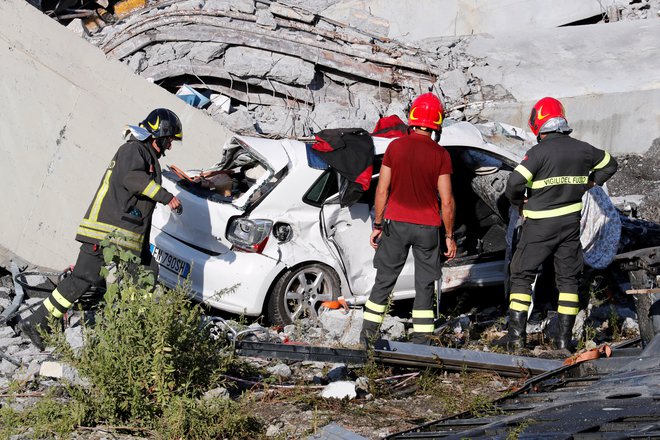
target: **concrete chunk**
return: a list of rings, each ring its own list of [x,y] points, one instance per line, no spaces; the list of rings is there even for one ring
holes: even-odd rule
[[[56,378],[58,379],[63,377],[63,366],[60,362],[46,361],[41,364],[39,372],[40,376]]]
[[[270,4],[269,9],[272,14],[278,16],[307,23],[312,23],[315,19],[315,15],[307,12],[301,9],[294,9],[285,5],[278,3],[274,2]]]
[[[230,0],[230,5],[231,9],[240,12],[248,14],[253,14],[256,8],[254,0]]]
[[[333,382],[324,388],[320,396],[327,399],[333,398],[334,399],[346,399],[350,400],[354,399],[357,395],[354,382],[346,381],[336,381],[338,382]]]
[[[303,86],[309,84],[314,78],[315,70],[313,64],[304,61],[298,58],[285,55],[277,54],[259,49],[231,47],[226,52],[224,58],[224,67],[233,74],[243,77],[262,78],[267,78],[284,83],[290,83]]]
[[[260,25],[269,28],[273,30],[277,28],[277,23],[273,15],[270,11],[265,9],[261,9],[256,12],[257,21],[256,22]]]

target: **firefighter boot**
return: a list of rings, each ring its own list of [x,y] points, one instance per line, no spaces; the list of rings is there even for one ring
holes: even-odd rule
[[[21,333],[29,338],[34,345],[42,352],[45,348],[45,344],[42,335],[43,332],[50,332],[50,327],[48,324],[49,313],[45,307],[42,304],[37,310],[25,319],[20,320],[17,325]]]
[[[571,351],[572,333],[573,327],[575,323],[576,319],[575,315],[560,314],[558,316],[559,328],[558,335],[555,341],[555,348],[558,350],[566,350]]]
[[[363,324],[360,336],[360,342],[364,349],[368,350],[372,348],[376,339],[378,338],[379,328],[379,324],[374,323],[366,320]]]
[[[509,308],[509,313],[508,334],[493,343],[495,345],[504,347],[507,351],[511,352],[525,347],[526,341],[526,335],[527,311],[517,311]]]

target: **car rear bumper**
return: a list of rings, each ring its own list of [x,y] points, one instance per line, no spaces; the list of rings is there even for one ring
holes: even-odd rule
[[[156,228],[151,229],[151,244],[173,256],[190,264],[189,278],[191,285],[191,294],[198,300],[203,302],[211,307],[237,314],[256,316],[261,313],[268,290],[277,276],[286,266],[269,257],[260,254],[232,251],[216,256],[209,255],[191,247]],[[161,264],[159,269],[159,281],[171,288],[186,282],[178,273]]]

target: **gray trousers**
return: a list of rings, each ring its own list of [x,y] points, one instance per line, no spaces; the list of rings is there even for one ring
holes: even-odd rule
[[[377,271],[375,282],[365,308],[362,335],[363,339],[374,339],[382,322],[389,297],[405,264],[410,248],[412,248],[414,261],[415,295],[412,314],[414,334],[413,343],[428,343],[434,329],[434,307],[435,281],[439,279],[441,274],[439,227],[422,225],[393,221],[386,221],[374,259],[374,266]]]

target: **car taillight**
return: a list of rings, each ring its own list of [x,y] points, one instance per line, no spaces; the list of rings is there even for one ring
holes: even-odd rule
[[[272,221],[264,219],[249,219],[240,217],[232,220],[229,224],[227,231],[227,238],[229,242],[233,244],[235,248],[242,251],[261,253],[266,244],[273,225]]]

